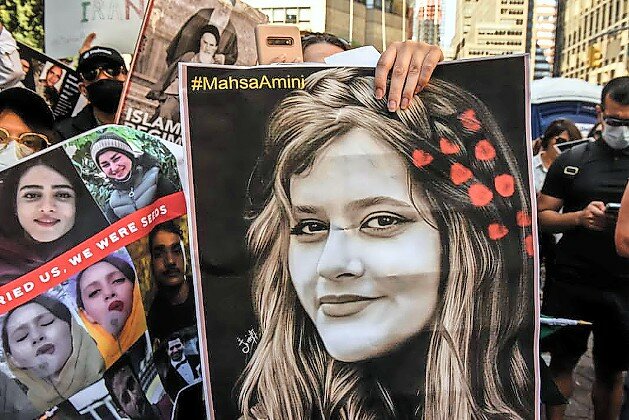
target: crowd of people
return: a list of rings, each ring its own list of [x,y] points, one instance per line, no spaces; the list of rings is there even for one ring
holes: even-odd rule
[[[629,284],[629,276],[629,77],[619,77],[605,84],[597,111],[599,132],[589,140],[561,152],[557,145],[583,138],[575,124],[567,119],[554,120],[535,143],[532,170],[538,208],[540,259],[545,268],[542,314],[591,322],[593,327],[567,326],[541,342],[541,350],[550,352],[550,373],[560,395],[569,399],[574,389],[574,368],[587,349],[590,332],[594,335],[593,351],[595,374],[592,397],[596,419],[617,419],[623,403],[623,374],[629,367]],[[22,86],[24,75],[12,36],[0,23],[0,171],[11,167],[24,157],[104,124],[113,124],[128,70],[120,53],[110,48],[95,45],[81,52],[78,62],[79,88],[89,103],[75,116],[57,122],[46,100],[61,76],[61,68],[51,66],[47,71],[48,91],[37,93]],[[142,334],[139,330],[126,331],[121,320],[103,319],[99,298],[94,292],[111,272],[120,272],[125,281],[115,283],[125,309],[119,315],[126,318],[140,315],[134,311],[140,298],[133,270],[121,258],[109,257],[81,272],[76,281],[77,304],[91,336],[70,333],[78,330],[72,317],[54,302],[41,298],[8,313],[2,328],[4,352],[15,369],[27,364],[28,351],[21,351],[19,341],[12,340],[28,312],[37,311],[52,320],[54,337],[59,337],[59,360],[52,360],[45,371],[36,370],[19,379],[41,399],[41,408],[58,401],[58,396],[37,378],[55,378],[55,385],[69,394],[79,384],[61,374],[68,361],[94,354],[97,347],[107,356],[85,368],[84,377],[96,376],[115,363],[122,349],[109,343],[117,337],[128,335],[127,348]],[[149,236],[152,274],[158,291],[147,320],[149,332],[160,339],[168,357],[163,373],[172,394],[200,376],[199,361],[183,352],[182,336],[170,333],[195,323],[195,310],[191,279],[187,274],[181,230],[172,222],[156,227]],[[438,47],[421,42],[408,41],[391,44],[382,54],[376,68],[374,96],[378,99],[386,97],[389,111],[408,108],[413,96],[425,87],[443,54]],[[142,195],[123,201],[132,195],[125,193],[130,173],[140,186],[157,166],[134,153],[125,140],[110,134],[93,144],[90,157],[121,193],[108,200],[106,215],[110,222],[126,216],[125,206],[137,207]],[[13,189],[30,176],[29,185],[50,183],[66,192],[67,220],[55,238],[39,237],[35,231],[27,235],[42,246],[42,253],[27,256],[32,265],[59,255],[62,248],[49,245],[61,243],[68,232],[75,228],[74,211],[80,198],[71,175],[60,165],[53,168],[36,161],[15,174]],[[312,33],[302,36],[304,62],[322,62],[328,56],[351,49],[346,41],[327,33]],[[229,63],[229,57],[215,52],[221,36],[213,26],[198,32],[199,50],[185,52],[188,61],[204,63]],[[157,114],[170,112],[169,95],[176,95],[177,75],[176,62],[167,77],[157,83],[148,96],[161,102]],[[0,242],[0,281],[3,285],[23,274],[14,262],[26,255]],[[566,400],[557,402],[546,401],[547,419],[563,419]],[[167,179],[153,177],[160,197],[176,190]],[[251,373],[245,379],[245,393],[255,393],[260,378]],[[268,415],[282,411],[271,402],[264,405]],[[13,228],[28,231],[28,226],[16,219]],[[120,379],[112,377],[108,380],[114,385]],[[89,227],[98,232],[102,225]]]
[[[626,282],[629,278],[629,262],[626,245],[629,227],[626,219],[629,214],[627,206],[618,208],[629,177],[629,76],[610,80],[603,88],[600,103],[597,107],[597,123],[600,127],[600,134],[561,152],[556,146],[564,142],[578,140],[581,136],[574,124],[566,120],[558,120],[551,123],[539,141],[540,148],[533,161],[540,231],[540,256],[545,268],[542,314],[562,318],[589,321],[593,326],[567,326],[541,341],[541,350],[550,352],[550,371],[555,384],[563,397],[570,398],[575,388],[574,369],[587,349],[589,336],[593,334],[594,381],[592,388],[592,400],[596,419],[618,419],[623,401],[623,374],[629,367],[629,292]],[[564,419],[566,403],[556,400],[546,406],[547,419]]]

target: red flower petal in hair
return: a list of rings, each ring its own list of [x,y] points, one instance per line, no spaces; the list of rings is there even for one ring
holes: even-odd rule
[[[523,211],[518,211],[516,214],[516,221],[517,225],[521,227],[525,227],[529,226],[533,223],[529,214]]]
[[[494,159],[496,155],[496,151],[492,145],[488,140],[484,139],[478,142],[475,147],[475,155],[478,160],[485,161]]]
[[[414,165],[418,167],[419,168],[426,166],[431,163],[434,159],[432,155],[427,152],[426,152],[422,150],[418,149],[414,151],[412,156]]]
[[[529,235],[525,237],[524,241],[525,245],[525,249],[527,253],[529,256],[533,256],[534,254],[533,239],[532,235]]]
[[[473,174],[468,168],[463,165],[459,163],[455,163],[451,166],[450,175],[451,179],[455,185],[460,185],[472,178]]]
[[[477,120],[474,109],[469,109],[460,114],[459,118],[464,128],[470,131],[475,132],[479,131],[481,127],[481,123]]]
[[[468,190],[468,194],[473,205],[479,207],[485,206],[490,203],[493,197],[493,193],[484,185],[480,183],[472,184]]]
[[[495,223],[493,223],[488,226],[488,234],[489,238],[493,240],[497,240],[501,239],[508,234],[508,230],[507,227],[501,224]]]
[[[495,177],[494,182],[496,191],[503,197],[511,197],[514,193],[514,177],[508,174],[503,174]]]
[[[460,151],[460,147],[449,140],[447,138],[441,137],[440,140],[440,149],[442,153],[447,154],[455,154],[459,152]]]

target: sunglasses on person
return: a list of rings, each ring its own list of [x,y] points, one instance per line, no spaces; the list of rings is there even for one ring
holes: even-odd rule
[[[11,140],[15,140],[19,143],[36,151],[42,150],[50,144],[47,136],[39,133],[31,133],[33,132],[22,133],[18,138],[11,137],[10,133],[4,128],[0,127],[0,146],[5,146],[9,144]]]
[[[110,65],[103,65],[105,66],[100,66],[87,70],[81,71],[80,74],[83,80],[87,82],[91,82],[95,81],[98,77],[101,71],[109,78],[116,78],[122,73],[126,74],[126,70],[122,66]]]
[[[613,127],[628,126],[629,126],[629,119],[623,119],[611,117],[605,117],[604,120],[605,124],[606,124]]]

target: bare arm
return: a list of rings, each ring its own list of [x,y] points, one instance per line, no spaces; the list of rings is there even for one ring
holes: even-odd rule
[[[563,232],[581,226],[591,230],[599,231],[605,229],[607,223],[607,219],[605,215],[605,206],[603,202],[597,201],[592,202],[583,210],[573,212],[561,213],[559,211],[563,205],[563,200],[558,198],[543,194],[539,194],[538,199],[538,219],[542,230],[547,232],[556,233]]]
[[[615,233],[615,241],[618,254],[624,257],[629,257],[629,183],[625,190],[621,203],[621,208],[618,216]]]

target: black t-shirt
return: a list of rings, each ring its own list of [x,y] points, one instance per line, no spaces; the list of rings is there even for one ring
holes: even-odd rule
[[[541,191],[543,194],[564,200],[563,213],[583,210],[591,201],[601,201],[606,204],[611,202],[619,204],[629,177],[629,149],[619,151],[611,148],[602,140],[573,147],[559,156],[550,168]],[[628,287],[625,283],[629,278],[629,259],[621,257],[616,252],[614,240],[614,226],[609,226],[605,231],[599,232],[581,227],[577,227],[565,232],[558,245],[557,254],[557,266],[565,272],[574,271],[587,283],[590,273],[603,274],[603,278],[609,277],[609,283],[592,285],[602,287]]]
[[[148,331],[152,338],[158,338],[161,340],[165,340],[173,333],[191,326],[196,326],[196,312],[194,296],[194,290],[190,277],[185,278],[189,285],[189,293],[187,299],[182,303],[178,305],[171,305],[165,297],[158,292],[156,297],[150,308],[148,316]]]

